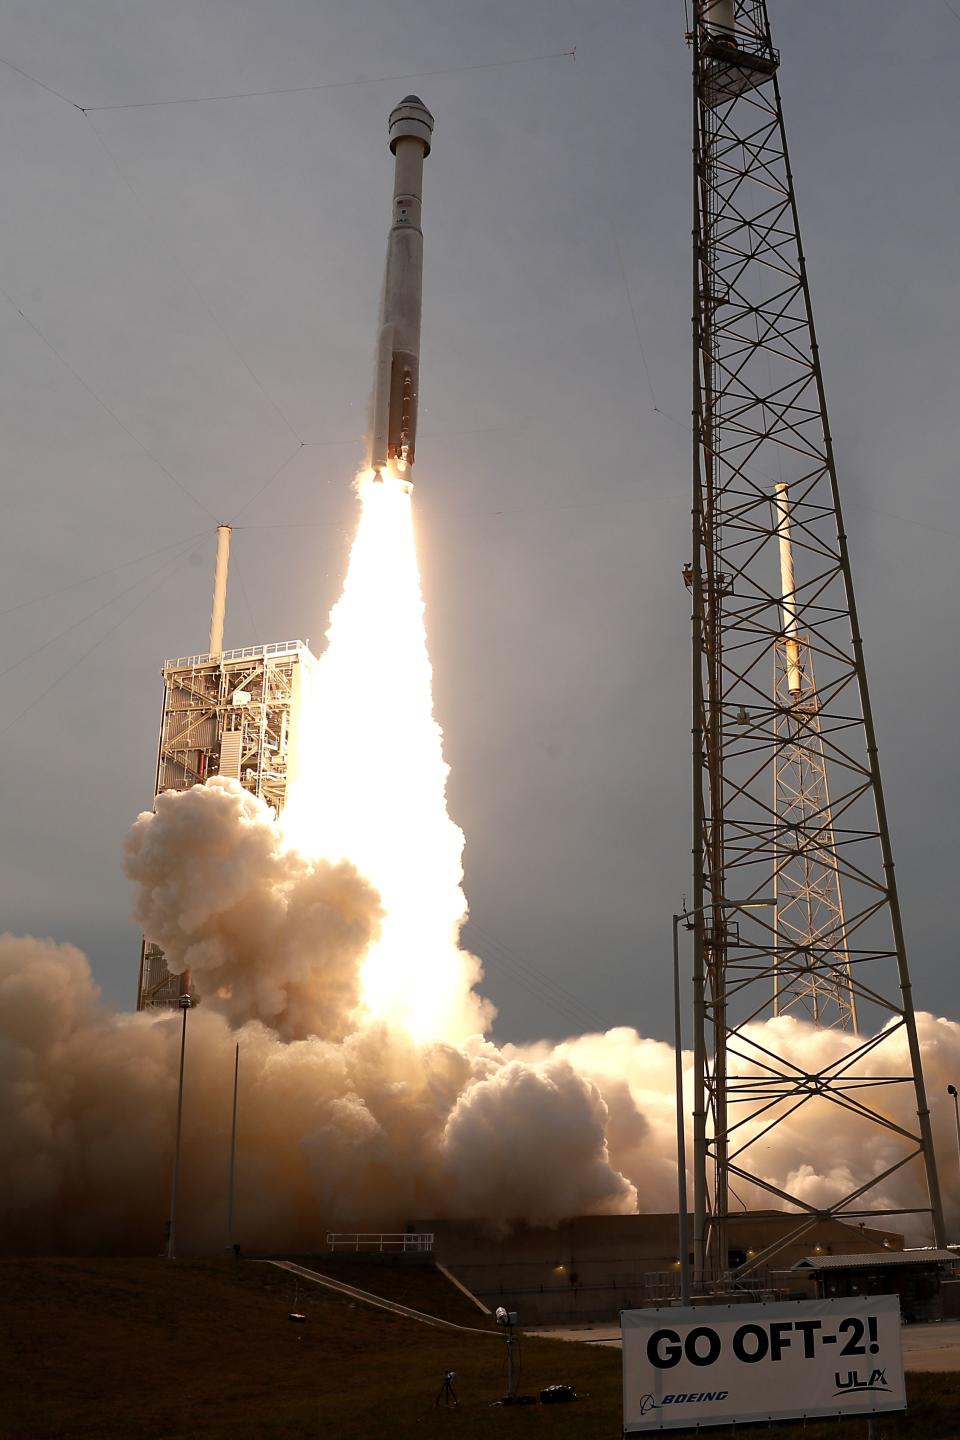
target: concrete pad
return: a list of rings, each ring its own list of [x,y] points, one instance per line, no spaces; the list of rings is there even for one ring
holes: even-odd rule
[[[620,1326],[616,1324],[605,1325],[597,1324],[592,1326],[560,1326],[522,1327],[524,1334],[549,1339],[557,1339],[608,1347],[619,1348],[621,1344],[621,1333]]]
[[[904,1366],[907,1371],[937,1372],[960,1372],[960,1321],[949,1320],[937,1323],[921,1324],[904,1327],[902,1331]]]

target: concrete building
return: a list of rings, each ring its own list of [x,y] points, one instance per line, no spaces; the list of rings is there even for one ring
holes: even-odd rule
[[[673,1213],[623,1216],[578,1217],[552,1228],[520,1226],[500,1235],[490,1221],[418,1220],[412,1229],[434,1234],[433,1256],[489,1308],[502,1304],[519,1312],[521,1324],[615,1321],[622,1309],[668,1303],[679,1295],[679,1258],[677,1252],[677,1218]],[[795,1271],[794,1265],[812,1255],[887,1256],[904,1248],[900,1234],[829,1220],[816,1223],[800,1240],[790,1240],[777,1255],[773,1267],[750,1278],[753,1294],[793,1293],[802,1299],[816,1294],[811,1270]],[[796,1213],[758,1210],[731,1218],[731,1258],[739,1264],[796,1229]]]
[[[795,1273],[814,1277],[818,1297],[841,1298],[880,1294],[898,1294],[904,1322],[936,1321],[955,1313],[955,1286],[943,1287],[943,1281],[954,1281],[958,1257],[949,1250],[933,1248],[920,1248],[875,1254],[854,1254],[838,1253],[807,1256],[792,1267]],[[945,1310],[944,1295],[949,1299]]]

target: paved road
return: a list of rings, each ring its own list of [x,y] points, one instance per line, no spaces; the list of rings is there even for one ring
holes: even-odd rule
[[[960,1371],[960,1321],[951,1320],[936,1324],[908,1326],[903,1329],[903,1349],[905,1369],[909,1371]]]
[[[904,1366],[907,1371],[942,1372],[960,1372],[960,1321],[953,1320],[934,1324],[907,1326],[902,1330]],[[525,1333],[556,1339],[575,1341],[610,1348],[620,1348],[621,1340],[619,1325],[598,1325],[590,1327],[537,1327],[525,1329]]]

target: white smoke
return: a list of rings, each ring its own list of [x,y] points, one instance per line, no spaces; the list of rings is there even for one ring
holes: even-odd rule
[[[606,1133],[609,1110],[598,1087],[561,1058],[534,1065],[513,1061],[498,1066],[488,1078],[475,1081],[459,1097],[443,1130],[442,1151],[445,1167],[454,1190],[470,1197],[472,1214],[506,1223],[521,1218],[536,1224],[582,1213],[632,1213],[636,1211],[637,1189],[610,1164]]]
[[[214,1249],[223,1244],[234,1042],[241,1047],[238,1224],[244,1245],[265,1250],[317,1246],[326,1228],[394,1228],[425,1215],[552,1223],[572,1214],[670,1210],[676,1188],[672,1050],[625,1027],[552,1045],[499,1048],[478,1036],[458,1046],[415,1042],[403,1028],[353,1019],[362,957],[379,924],[378,897],[350,866],[307,861],[285,848],[267,809],[232,782],[219,780],[187,793],[162,797],[155,815],[140,816],[127,841],[127,867],[136,883],[136,914],[176,967],[189,967],[203,999],[188,1020],[180,1233],[185,1248]],[[102,1008],[85,957],[71,945],[0,936],[0,1219],[3,1249],[20,1251],[160,1249],[167,1212],[180,1034],[179,1016],[120,1015]],[[829,1127],[813,1106],[803,1108],[766,1137],[763,1162],[768,1179],[817,1203],[828,1203],[898,1154],[899,1143],[833,1109]],[[944,1179],[955,1176],[953,1116],[944,1086],[960,1072],[960,1025],[922,1014],[919,1023]],[[809,1068],[849,1049],[853,1038],[782,1017],[757,1028]],[[882,1202],[907,1207],[924,1204],[922,1172],[916,1167],[899,1170],[886,1184]],[[894,1073],[906,1063],[903,1034],[898,1031],[874,1053],[876,1073]],[[911,1087],[898,1085],[881,1098],[890,1118],[911,1124]],[[947,1184],[948,1218],[960,1221],[956,1187]],[[740,1195],[747,1206],[771,1204],[760,1190]]]
[[[273,1028],[282,1039],[341,1038],[350,1027],[359,1003],[358,965],[379,932],[382,915],[378,895],[348,862],[309,861],[286,845],[269,809],[236,782],[217,777],[186,792],[160,794],[154,813],[142,813],[127,835],[124,870],[137,887],[133,916],[148,939],[162,947],[171,974],[191,973],[199,991],[236,1025],[255,1017]]]

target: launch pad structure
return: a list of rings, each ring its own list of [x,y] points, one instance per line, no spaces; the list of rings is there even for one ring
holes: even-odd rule
[[[692,44],[694,90],[693,445],[692,557],[683,574],[692,596],[693,873],[694,997],[694,1283],[701,1292],[747,1281],[827,1221],[884,1227],[889,1217],[919,1216],[943,1248],[943,1217],[877,748],[810,296],[766,0],[694,0]],[[183,790],[216,774],[233,777],[280,812],[294,771],[303,698],[317,662],[303,641],[223,651],[229,527],[220,526],[209,650],[167,661],[155,792]],[[413,94],[390,113],[389,144],[395,158],[393,202],[371,421],[370,468],[408,478],[414,458],[419,375],[422,169],[432,143],[433,116]],[[168,974],[162,951],[143,943],[137,1008],[176,1006],[187,979]],[[778,1237],[746,1255],[729,1246],[738,1213],[767,1200],[790,1218]],[[816,1146],[842,1116],[852,1153],[825,1175]],[[767,1152],[775,1140],[789,1143],[794,1160],[789,1180],[774,1184]],[[902,1171],[911,1175],[914,1202],[893,1206],[884,1186]]]
[[[222,650],[230,528],[220,525],[209,651],[166,660],[163,665],[164,696],[154,793],[185,790],[215,775],[231,777],[280,813],[284,808],[289,780],[295,775],[304,696],[318,664],[307,643],[299,640]],[[145,939],[141,945],[137,1010],[176,1008],[181,994],[188,986],[187,977],[168,973],[162,949]]]
[[[692,560],[683,573],[692,595],[693,691],[694,1151],[694,1285],[727,1286],[770,1262],[779,1247],[767,1246],[748,1261],[728,1245],[731,1216],[764,1196],[796,1217],[789,1243],[826,1218],[883,1225],[890,1216],[924,1216],[938,1247],[944,1245],[943,1218],[875,734],[778,81],[780,55],[773,45],[765,0],[695,0],[693,34],[694,139],[693,398],[694,428]],[[797,1153],[793,1182],[773,1184],[764,1157],[777,1129],[802,1111],[804,1123],[789,1135],[793,1146],[812,1145],[842,1114],[862,1178],[805,1187],[802,1176],[823,1174],[818,1155]],[[915,1176],[915,1205],[895,1210],[884,1196],[885,1181],[905,1167]],[[813,1045],[791,1028],[795,1017],[836,1033],[835,1045]]]

